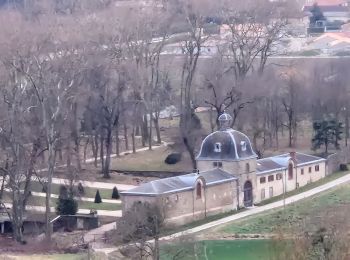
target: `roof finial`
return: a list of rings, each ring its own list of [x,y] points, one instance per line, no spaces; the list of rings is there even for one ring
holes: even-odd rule
[[[225,112],[225,109],[222,114],[218,117],[219,127],[220,125],[220,130],[225,130],[231,127],[232,119],[232,118],[229,114]]]

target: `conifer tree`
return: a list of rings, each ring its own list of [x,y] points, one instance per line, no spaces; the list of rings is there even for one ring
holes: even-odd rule
[[[102,200],[98,189],[95,196],[94,204],[95,203],[102,203]]]

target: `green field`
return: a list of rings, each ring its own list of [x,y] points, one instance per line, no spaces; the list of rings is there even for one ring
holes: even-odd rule
[[[281,251],[286,251],[289,243],[283,242],[278,242],[271,240],[209,240],[207,241],[202,241],[183,245],[179,244],[175,245],[167,245],[162,248],[160,258],[163,260],[167,260],[174,259],[175,254],[179,257],[175,259],[198,260],[261,260],[278,259]]]

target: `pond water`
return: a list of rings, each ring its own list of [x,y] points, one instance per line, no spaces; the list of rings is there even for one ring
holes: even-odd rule
[[[285,249],[288,243],[284,242],[278,242],[270,240],[210,240],[206,241],[199,241],[195,243],[191,243],[171,245],[164,246],[161,251],[161,259],[163,260],[174,259],[173,255],[177,255],[176,259],[197,260],[263,260],[278,259],[278,253]]]

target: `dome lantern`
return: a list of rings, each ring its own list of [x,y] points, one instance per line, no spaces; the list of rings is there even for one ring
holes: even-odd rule
[[[230,128],[231,128],[231,124],[233,119],[232,118],[228,113],[224,112],[218,117],[218,119],[220,130],[226,130]]]

